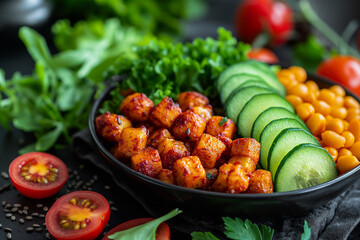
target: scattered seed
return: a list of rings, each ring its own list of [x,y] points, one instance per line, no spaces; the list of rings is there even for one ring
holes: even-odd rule
[[[42,208],[43,206],[44,205],[40,203],[35,206],[38,208]]]
[[[39,214],[40,219],[41,218],[45,218],[45,214]]]
[[[12,215],[14,216],[11,216],[11,220],[14,221],[16,220],[16,216]]]
[[[6,213],[5,216],[7,218],[9,218],[13,215],[10,213]]]
[[[12,205],[8,203],[5,205],[5,208],[11,208]]]
[[[22,204],[17,203],[13,204],[13,208],[14,207],[20,208],[22,206],[20,205]]]
[[[7,233],[6,236],[6,237],[8,240],[12,239],[12,234],[11,233]]]
[[[105,184],[104,189],[109,190],[111,189],[111,187],[107,185],[106,186]]]
[[[2,201],[2,206],[5,207],[7,203],[6,201]]]
[[[8,228],[4,228],[4,231],[8,233],[11,233],[12,231],[12,229],[7,227]]]
[[[28,212],[25,208],[23,211],[23,214],[27,215],[28,213]]]
[[[117,211],[119,210],[115,207],[114,207],[109,208],[113,211]]]
[[[45,222],[42,224],[45,228],[46,226],[46,224]]]
[[[78,171],[74,170],[73,173],[74,175],[78,175]]]
[[[2,210],[6,213],[9,213],[11,211],[8,209],[4,209]]]
[[[18,214],[22,215],[23,213],[23,211],[22,210],[18,210]]]
[[[30,215],[33,217],[38,217],[39,215],[39,213],[35,212]]]
[[[10,183],[7,183],[3,185],[2,188],[4,190],[10,189],[11,185]]]
[[[19,209],[17,207],[13,207],[10,211],[13,213],[17,212]]]
[[[26,218],[24,219],[29,220],[33,220],[33,217],[31,216],[26,216]]]
[[[1,172],[1,176],[5,179],[9,179],[9,175],[5,172]]]
[[[25,210],[29,210],[29,207],[28,206],[24,206],[23,209]]]
[[[27,232],[31,232],[35,229],[32,227],[27,227],[26,230]]]
[[[43,230],[43,228],[39,227],[34,229],[36,230],[34,231],[38,232],[42,232]]]
[[[20,218],[19,221],[22,225],[25,221],[23,218]]]
[[[47,232],[45,236],[47,239],[51,239],[51,237],[50,233]]]
[[[39,224],[33,224],[32,227],[36,228],[41,227]]]
[[[93,178],[95,181],[98,180],[98,176],[97,175],[93,175]]]
[[[113,205],[114,203],[114,202],[110,200],[108,201],[109,205]]]
[[[0,229],[2,229],[2,224],[0,224]]]

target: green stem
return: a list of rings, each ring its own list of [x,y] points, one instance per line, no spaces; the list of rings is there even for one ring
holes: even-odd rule
[[[360,57],[360,56],[356,49],[353,48],[343,39],[321,19],[318,16],[312,8],[308,0],[300,0],[299,5],[301,12],[309,23],[314,27],[330,41],[336,46],[343,46],[348,54],[358,57]]]

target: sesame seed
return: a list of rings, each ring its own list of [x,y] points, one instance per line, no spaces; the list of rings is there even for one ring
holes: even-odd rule
[[[8,232],[12,232],[12,229],[7,227],[8,228],[4,228],[4,231],[10,233]]]
[[[35,229],[33,227],[29,227],[27,228],[26,229],[27,232],[31,232]]]

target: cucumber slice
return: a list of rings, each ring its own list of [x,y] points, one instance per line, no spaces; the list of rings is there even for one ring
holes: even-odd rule
[[[320,147],[320,144],[311,133],[302,129],[290,128],[291,129],[286,129],[280,132],[280,134],[275,138],[269,151],[268,157],[267,164],[269,170],[272,174],[273,180],[275,179],[275,175],[278,167],[285,155],[289,152],[295,147],[301,144],[307,143],[315,145]]]
[[[249,81],[244,83],[239,86],[240,87],[256,86],[258,86],[270,89],[277,93],[275,89],[271,88],[271,86],[267,84],[267,83],[262,80],[252,80],[254,81]]]
[[[241,88],[239,89],[230,96],[228,100],[225,104],[225,113],[229,118],[233,120],[235,124],[237,123],[239,114],[250,99],[259,94],[271,93],[275,94],[274,92],[269,89],[253,86],[255,87],[249,87]]]
[[[250,137],[252,127],[255,121],[259,115],[267,109],[271,107],[282,107],[292,112],[294,112],[293,106],[281,96],[275,93],[268,93],[264,94],[260,94],[256,95],[249,100],[242,109],[238,117],[237,122],[238,131],[241,136],[246,137]]]
[[[221,88],[220,93],[221,102],[224,103],[225,103],[228,98],[231,94],[236,89],[241,85],[248,82],[261,81],[263,82],[263,80],[262,80],[257,76],[249,74],[237,74],[230,76],[226,82],[225,82]]]
[[[310,144],[303,144],[296,147],[284,157],[280,164],[276,173],[274,184],[276,192],[290,191],[309,187],[323,183],[336,178],[338,175],[335,163],[330,154],[323,148]]]
[[[276,76],[271,69],[270,69],[268,65],[259,62],[254,60],[248,60],[243,62],[232,65],[223,71],[219,77],[217,81],[217,88],[220,93],[221,88],[225,82],[229,79],[230,76],[236,74],[245,73],[254,75],[258,76],[279,92],[282,96],[286,96],[286,91],[284,87],[279,81]]]
[[[273,143],[276,138],[280,133],[282,131],[285,129],[292,128],[298,128],[302,129],[307,130],[301,123],[294,119],[288,118],[282,118],[284,119],[280,119],[274,120],[267,125],[262,132],[260,137],[260,141],[259,141],[261,146],[260,151],[260,162],[262,166],[264,169],[268,169],[267,161],[268,157],[269,151]]]
[[[272,121],[277,119],[286,118],[293,118],[297,120],[304,125],[304,126],[307,130],[307,125],[303,122],[299,116],[291,112],[284,108],[278,107],[272,107],[268,109],[261,113],[255,121],[251,131],[251,137],[259,141],[261,133],[266,126]]]

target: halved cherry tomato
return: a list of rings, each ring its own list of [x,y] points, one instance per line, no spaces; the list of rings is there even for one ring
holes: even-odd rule
[[[28,197],[38,199],[45,198],[53,195],[59,191],[65,184],[68,178],[68,171],[65,163],[55,156],[47,153],[37,152],[32,152],[21,155],[13,160],[9,167],[9,173],[12,183],[19,192]]]
[[[90,191],[77,191],[64,195],[55,202],[46,215],[45,221],[47,229],[52,236],[58,240],[93,240],[100,234],[110,218],[110,207],[107,200],[101,194]]]
[[[349,89],[359,96],[360,96],[360,60],[354,57],[350,56],[339,55],[326,60],[319,65],[316,71],[318,75],[331,79],[340,84],[341,84]]]
[[[248,56],[250,59],[254,59],[259,61],[271,64],[275,64],[279,62],[279,61],[276,55],[270,50],[266,48],[260,48],[256,49],[251,49],[248,54]]]
[[[107,237],[117,232],[132,228],[146,223],[150,221],[155,220],[154,218],[141,218],[137,219],[134,219],[123,223],[115,227],[108,232],[102,239],[103,240],[111,240]],[[169,226],[165,223],[164,222],[159,225],[159,226],[156,231],[156,240],[170,240],[170,230]]]
[[[288,5],[280,1],[266,0],[245,0],[240,3],[237,8],[235,18],[235,28],[240,39],[246,42],[252,43],[257,36],[263,32],[268,32],[270,39],[270,43],[273,45],[280,45],[285,43],[289,38],[294,27],[293,18],[293,11]]]

